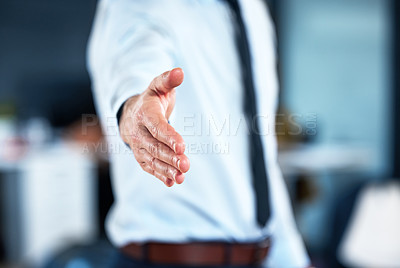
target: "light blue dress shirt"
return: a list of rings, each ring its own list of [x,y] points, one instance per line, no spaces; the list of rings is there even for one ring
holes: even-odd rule
[[[277,146],[274,131],[274,115],[277,103],[277,88],[276,63],[274,47],[274,30],[265,5],[262,0],[244,0],[240,2],[251,49],[260,125],[270,188],[271,217],[266,227],[261,229],[256,223],[255,202],[248,153],[248,132],[243,114],[243,87],[238,55],[236,50],[233,19],[230,9],[224,1],[216,0],[103,0],[99,2],[88,50],[88,64],[93,83],[97,107],[108,142],[107,150],[110,154],[115,201],[106,223],[109,237],[117,247],[127,243],[154,240],[168,242],[177,242],[217,240],[244,242],[257,240],[266,235],[272,235],[272,249],[266,264],[272,267],[306,267],[309,262],[302,240],[295,225],[288,196],[277,160]],[[123,143],[119,136],[115,117],[119,108],[128,98],[145,90],[153,78],[174,67],[182,67],[186,78],[176,92],[176,104],[170,119],[171,124],[183,137],[187,145],[186,153],[191,162],[191,167],[183,184],[168,188],[155,178],[141,170],[132,153]]]

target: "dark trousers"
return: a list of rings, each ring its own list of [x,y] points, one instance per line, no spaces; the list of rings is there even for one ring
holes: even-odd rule
[[[193,268],[193,266],[187,266],[171,265],[167,265],[151,264],[140,261],[135,260],[117,251],[116,252],[112,258],[110,264],[110,268],[131,268],[129,267],[136,268]],[[254,266],[216,266],[212,267],[208,266],[206,267],[196,267],[199,268],[254,268]]]

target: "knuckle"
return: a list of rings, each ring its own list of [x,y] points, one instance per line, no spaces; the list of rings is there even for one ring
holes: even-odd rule
[[[165,175],[169,175],[171,173],[169,168],[168,165],[163,165],[162,168],[162,170]]]
[[[163,182],[165,182],[167,179],[168,178],[163,175],[161,175],[160,178],[162,181]]]
[[[138,154],[143,155],[145,155],[146,151],[144,148],[141,148],[137,150]]]
[[[167,143],[167,144],[171,145],[175,143],[175,131],[174,131],[169,130],[165,131],[165,139]]]
[[[152,175],[154,175],[154,170],[148,165],[149,164],[145,162],[141,162],[139,163],[142,169],[143,170],[148,173]]]
[[[157,152],[159,152],[163,150],[163,144],[160,142],[158,142],[156,146],[157,148]]]
[[[155,173],[153,169],[149,168],[145,171],[148,173],[154,176],[155,176]]]
[[[167,136],[166,134],[164,139],[167,145],[168,143],[168,145],[172,144],[172,140],[171,136],[167,134]]]
[[[160,129],[159,129],[157,124],[153,122],[152,121],[150,128],[150,132],[155,136],[153,137],[158,138],[160,135]]]
[[[157,154],[158,146],[157,148],[157,143],[150,143],[149,147],[149,151],[151,155],[155,156]]]
[[[139,162],[139,163],[141,167],[144,171],[147,171],[147,163],[145,162],[141,162],[143,161]]]
[[[176,170],[172,168],[169,168],[169,173],[168,173],[170,178],[174,178],[176,174]]]
[[[154,176],[162,181],[164,181],[165,180],[163,175],[162,175],[158,173],[154,173]]]
[[[153,156],[150,160],[149,165],[152,169],[155,169],[155,159]]]
[[[133,146],[131,143],[130,145],[131,149],[136,159],[137,158],[141,158],[143,154],[141,152],[141,148],[140,150],[137,146]]]
[[[173,155],[171,156],[170,157],[170,161],[174,166],[178,167],[178,164],[179,158]]]
[[[162,151],[162,143],[158,142],[154,143],[151,143],[150,146],[150,152],[154,157],[158,157],[160,154],[161,149]]]
[[[147,172],[152,175],[154,176],[155,172],[153,169],[150,168],[149,167]]]

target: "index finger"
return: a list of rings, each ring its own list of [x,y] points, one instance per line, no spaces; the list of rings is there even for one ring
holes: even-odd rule
[[[183,139],[181,135],[175,131],[175,130],[168,122],[164,116],[160,115],[153,117],[147,117],[143,118],[143,124],[148,130],[154,138],[165,144],[172,149],[175,153],[179,155],[184,154],[185,148],[185,144]]]

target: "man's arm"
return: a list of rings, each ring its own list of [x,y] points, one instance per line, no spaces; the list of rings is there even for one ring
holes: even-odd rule
[[[88,48],[88,65],[90,74],[92,78],[96,104],[106,135],[115,135],[115,132],[108,133],[110,122],[116,123],[117,111],[122,111],[119,123],[120,136],[124,142],[130,146],[137,160],[143,169],[160,179],[168,186],[172,186],[175,182],[182,183],[184,179],[183,173],[189,169],[189,159],[183,154],[185,148],[182,137],[167,123],[175,102],[175,89],[183,80],[183,73],[181,69],[175,69],[157,77],[161,73],[172,68],[175,62],[174,43],[167,28],[167,24],[157,16],[149,14],[147,9],[152,3],[145,2],[112,0],[99,2],[95,20]]]

